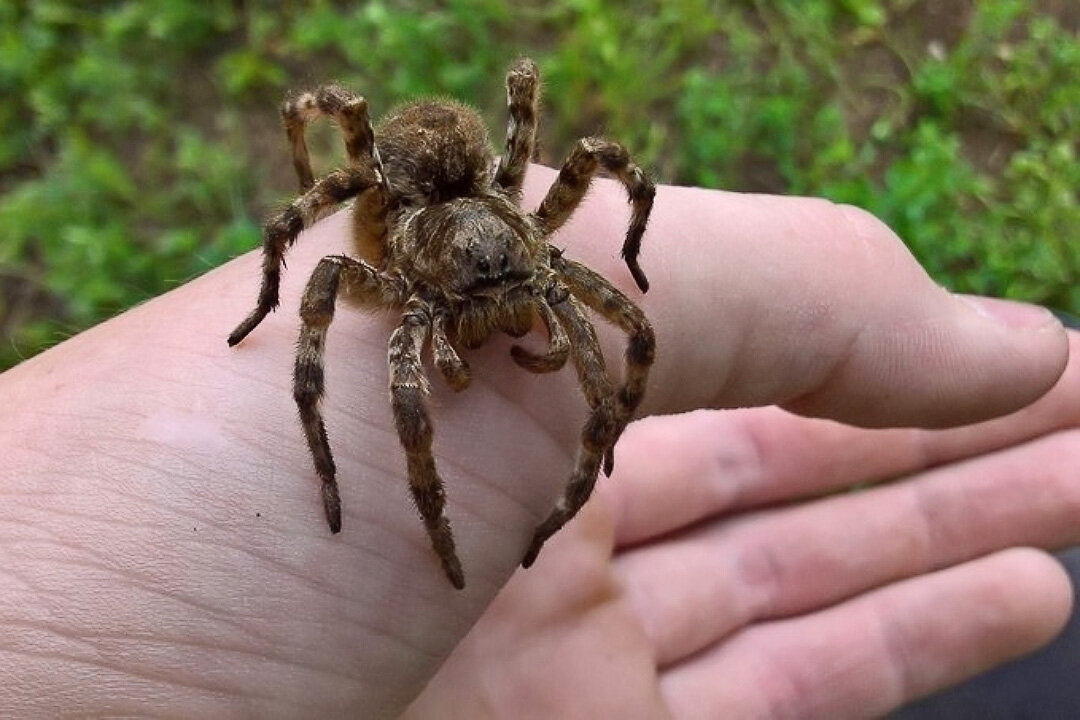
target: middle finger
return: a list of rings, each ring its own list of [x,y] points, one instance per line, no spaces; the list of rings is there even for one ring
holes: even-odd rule
[[[802,505],[761,511],[729,520],[718,520],[670,538],[619,553],[614,560],[628,597],[657,650],[657,662],[663,667],[705,647],[738,628],[758,620],[786,617],[840,601],[871,588],[950,565],[998,549],[1018,545],[1053,547],[1080,542],[1080,486],[1075,481],[1075,459],[1080,447],[1080,429],[1060,433],[995,453],[932,470],[903,482],[859,492],[833,496]]]

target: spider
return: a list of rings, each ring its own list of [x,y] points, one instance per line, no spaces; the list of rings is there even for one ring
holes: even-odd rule
[[[521,564],[529,568],[546,541],[577,513],[593,491],[601,465],[607,475],[613,468],[613,447],[641,400],[655,352],[654,332],[644,314],[626,295],[593,270],[570,259],[547,241],[577,208],[599,168],[615,176],[625,186],[632,212],[621,253],[639,289],[646,292],[649,285],[637,259],[656,189],[619,143],[589,137],[577,141],[540,206],[531,214],[519,208],[523,178],[536,146],[539,75],[535,62],[523,57],[510,66],[506,79],[509,118],[505,153],[497,159],[477,112],[453,101],[417,101],[390,112],[373,130],[365,99],[333,84],[287,99],[280,108],[302,194],[264,226],[262,280],[256,307],[227,338],[231,347],[242,341],[279,304],[279,285],[284,253],[302,231],[351,198],[352,236],[357,257],[338,255],[323,257],[308,280],[300,306],[301,327],[295,359],[293,393],[316,472],[322,482],[322,498],[331,533],[341,530],[341,506],[335,468],[320,408],[324,392],[324,341],[339,295],[365,310],[394,309],[403,313],[389,340],[390,397],[396,429],[405,452],[410,490],[443,570],[455,588],[464,588],[464,575],[444,508],[445,492],[432,455],[433,427],[425,401],[429,387],[421,359],[429,344],[437,370],[455,391],[470,384],[469,367],[454,347],[475,348],[496,332],[522,337],[539,321],[546,328],[549,343],[542,353],[513,345],[511,358],[529,373],[554,373],[571,358],[590,410],[581,432],[580,449],[564,495],[537,528]],[[343,134],[349,163],[315,181],[305,140],[305,125],[322,115],[336,121]],[[608,377],[594,328],[586,317],[587,307],[627,333],[625,382],[616,389]]]

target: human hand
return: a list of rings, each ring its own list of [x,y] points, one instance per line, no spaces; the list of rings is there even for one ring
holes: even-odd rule
[[[50,715],[75,707],[88,714],[135,713],[393,716],[415,698],[515,570],[534,527],[563,488],[585,406],[571,372],[542,377],[522,373],[506,357],[510,342],[500,337],[470,356],[474,386],[458,395],[433,382],[434,441],[469,587],[461,594],[448,587],[410,505],[386,396],[385,347],[396,318],[339,311],[328,335],[325,413],[342,485],[344,528],[340,536],[329,535],[289,389],[298,296],[318,256],[345,250],[347,218],[338,214],[305,233],[291,253],[282,291],[283,308],[232,351],[222,340],[252,302],[259,258],[249,255],[1,375],[0,504],[0,649],[7,655],[0,698],[12,711]],[[642,257],[654,286],[642,303],[657,330],[659,351],[644,410],[653,413],[738,405],[781,404],[794,411],[866,425],[944,426],[983,419],[1024,406],[1054,385],[1066,360],[1065,334],[1045,313],[997,302],[975,306],[934,286],[890,233],[861,213],[814,201],[663,188]],[[569,253],[624,285],[629,281],[616,256],[625,204],[617,188],[602,182],[557,239]],[[525,203],[532,207],[552,173],[534,168]],[[624,341],[615,331],[600,329],[607,357],[618,358]],[[538,563],[558,561],[554,545]]]
[[[795,416],[774,407],[647,418],[631,426],[619,447],[616,470],[583,513],[562,532],[532,570],[516,574],[405,715],[409,718],[547,717],[694,718],[794,717],[805,718],[876,717],[1032,650],[1053,638],[1068,617],[1072,592],[1068,578],[1052,557],[1021,545],[1049,548],[1080,542],[1080,487],[1070,482],[1080,450],[1080,362],[1073,362],[1055,390],[1031,407],[1005,418],[953,430],[869,430]]]

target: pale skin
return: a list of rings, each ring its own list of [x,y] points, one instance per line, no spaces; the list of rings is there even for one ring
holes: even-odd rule
[[[330,536],[289,388],[299,294],[318,257],[347,250],[345,216],[335,215],[304,234],[290,254],[280,309],[234,350],[223,339],[252,301],[259,259],[252,253],[0,375],[0,706],[15,716],[126,714],[170,716],[451,717],[872,717],[1049,642],[1069,616],[1071,591],[1064,572],[1044,550],[1080,543],[1080,487],[1068,479],[1080,450],[1080,365],[1067,366],[1068,336],[1047,313],[1022,306],[961,300],[934,286],[891,232],[864,214],[821,202],[662,187],[641,257],[653,289],[642,299],[616,255],[627,212],[619,187],[602,182],[556,242],[639,300],[658,332],[658,356],[643,409],[649,414],[701,411],[632,425],[616,451],[616,467],[578,519],[552,540],[531,570],[513,575],[533,530],[563,488],[585,407],[571,371],[534,377],[510,362],[506,338],[468,354],[474,384],[458,395],[432,376],[435,445],[468,584],[460,593],[447,584],[409,500],[386,392],[386,340],[397,318],[340,311],[329,331],[326,417],[341,482],[343,532]],[[528,208],[551,182],[551,170],[532,168],[525,188]],[[600,329],[609,364],[617,367],[623,341],[617,330]],[[867,430],[852,426],[941,428],[978,421],[983,425],[950,430]],[[904,480],[855,493],[826,494],[899,476]],[[775,407],[716,413],[703,408],[782,405]]]

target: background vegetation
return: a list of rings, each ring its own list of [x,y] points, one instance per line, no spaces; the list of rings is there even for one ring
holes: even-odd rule
[[[260,219],[295,187],[275,108],[285,90],[334,78],[363,92],[377,109],[419,94],[447,94],[479,105],[500,138],[503,124],[502,73],[512,57],[528,52],[540,62],[546,77],[545,161],[556,162],[573,137],[601,131],[621,139],[664,181],[741,190],[822,195],[866,207],[894,226],[938,280],[957,290],[1015,297],[1069,309],[1080,308],[1080,215],[1077,129],[1080,125],[1080,9],[1074,0],[794,0],[777,2],[702,0],[487,0],[335,2],[267,2],[7,0],[0,13],[0,368],[258,245]],[[319,167],[327,168],[337,151],[324,132]]]

